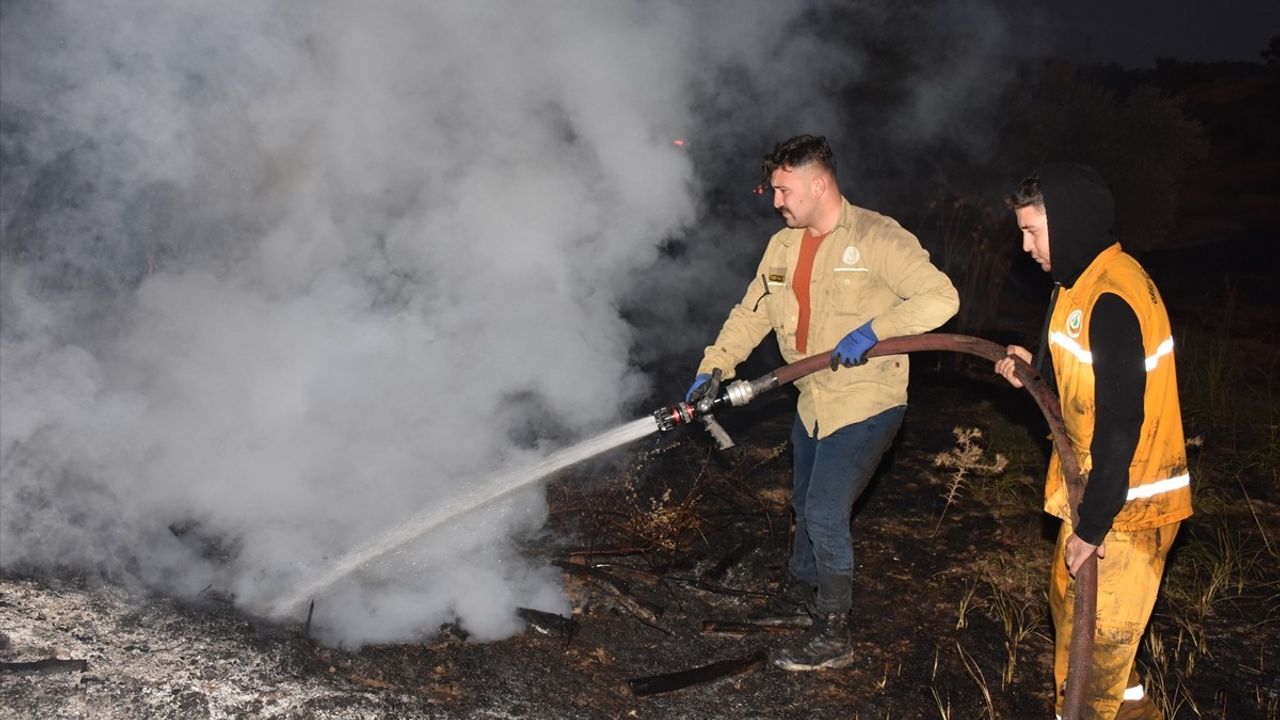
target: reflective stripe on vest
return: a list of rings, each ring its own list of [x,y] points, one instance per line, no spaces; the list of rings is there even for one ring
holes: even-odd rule
[[[1084,348],[1075,340],[1060,331],[1055,331],[1050,334],[1050,343],[1058,345],[1070,353],[1080,362],[1087,365],[1092,365],[1092,353]],[[1161,342],[1153,355],[1145,358],[1145,368],[1147,372],[1153,372],[1158,366],[1161,358],[1171,355],[1174,347],[1173,339],[1171,335]]]
[[[1171,336],[1163,340],[1153,355],[1146,358],[1145,363],[1147,372],[1154,371],[1157,367],[1161,358],[1172,354],[1174,347],[1173,339]]]
[[[1133,500],[1139,498],[1145,498],[1172,491],[1190,485],[1190,474],[1183,474],[1178,476],[1130,488],[1127,494],[1127,500]]]
[[[1074,339],[1059,331],[1053,331],[1050,336],[1050,343],[1059,345],[1073,355],[1080,362],[1088,365],[1092,365],[1092,356],[1091,352],[1085,349]]]

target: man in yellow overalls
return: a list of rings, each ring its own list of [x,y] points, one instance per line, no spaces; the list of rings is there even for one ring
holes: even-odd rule
[[[1056,451],[1051,459],[1046,486],[1045,510],[1061,519],[1049,595],[1055,630],[1055,678],[1059,714],[1067,668],[1075,574],[1089,555],[1098,556],[1098,598],[1097,627],[1085,717],[1101,719],[1161,718],[1160,712],[1145,694],[1133,661],[1154,605],[1167,556],[1181,521],[1192,513],[1190,485],[1176,384],[1173,344],[1167,312],[1155,285],[1135,259],[1124,252],[1111,234],[1115,201],[1098,172],[1086,166],[1062,163],[1045,166],[1023,181],[1006,200],[1017,216],[1025,250],[1056,282],[1039,355],[1050,354],[1067,432],[1088,481],[1074,528],[1062,469]],[[995,370],[1017,387],[1012,358],[996,362]],[[1028,349],[1009,345],[1008,354],[1033,362]]]

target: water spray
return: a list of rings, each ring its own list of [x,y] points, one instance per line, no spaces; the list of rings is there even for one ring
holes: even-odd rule
[[[277,599],[264,613],[277,618],[291,613],[309,599],[376,558],[401,547],[451,519],[510,496],[514,492],[562,468],[654,432],[668,432],[697,420],[703,423],[722,448],[733,447],[733,441],[713,417],[716,411],[744,406],[766,392],[831,366],[830,350],[792,363],[752,380],[738,380],[720,389],[722,374],[718,369],[691,399],[655,410],[651,415],[554,454],[533,466],[501,474],[458,502],[443,507],[424,510],[410,520],[338,559],[324,573]],[[1090,555],[1076,575],[1076,598],[1073,613],[1075,627],[1070,648],[1064,718],[1079,718],[1091,663],[1096,617],[1096,556]],[[1021,359],[1014,357],[1014,372],[1040,408],[1047,421],[1064,470],[1073,514],[1082,497],[1086,480],[1063,423],[1057,397],[1035,370]],[[1005,347],[973,336],[939,333],[882,339],[867,354],[868,358],[922,351],[950,351],[975,355],[994,363],[1007,357]]]

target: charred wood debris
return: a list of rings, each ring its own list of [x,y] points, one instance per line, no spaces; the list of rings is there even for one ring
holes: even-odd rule
[[[761,638],[730,657],[706,656],[703,661],[675,665],[665,672],[629,678],[625,684],[634,697],[644,697],[707,684],[762,669],[768,645],[807,630],[812,621],[806,616],[769,616],[761,610],[780,577],[789,545],[789,499],[790,469],[786,443],[765,447],[739,446],[723,451],[687,437],[677,444],[695,445],[699,452],[665,453],[671,446],[637,454],[608,492],[593,484],[577,490],[573,481],[552,484],[552,524],[586,542],[562,552],[552,563],[563,570],[581,622],[587,622],[600,607],[626,617],[655,634],[657,643],[687,644],[696,635],[732,638]],[[748,482],[764,472],[775,482]]]

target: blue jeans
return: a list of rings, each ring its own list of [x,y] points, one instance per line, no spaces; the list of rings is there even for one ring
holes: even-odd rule
[[[793,427],[794,471],[792,503],[795,512],[796,524],[789,572],[802,582],[818,588],[814,611],[823,614],[849,611],[852,603],[852,578],[854,561],[850,522],[852,507],[867,485],[885,452],[890,446],[902,422],[906,406],[896,406],[862,421],[845,426],[821,440],[811,436],[798,416]]]

